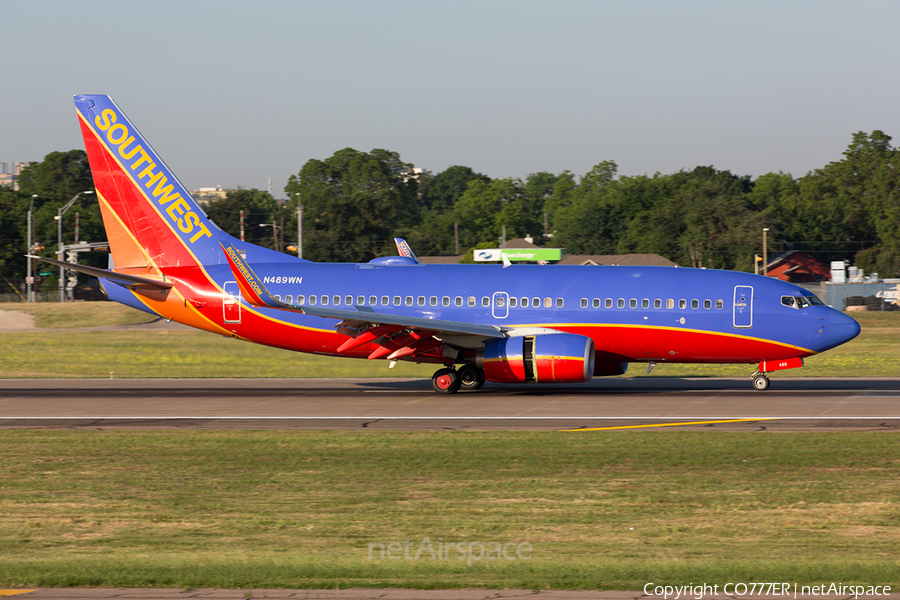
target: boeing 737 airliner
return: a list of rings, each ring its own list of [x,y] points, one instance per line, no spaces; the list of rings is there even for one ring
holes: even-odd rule
[[[404,241],[398,240],[400,256],[379,258],[360,264],[319,264],[236,240],[213,223],[111,98],[104,95],[78,95],[75,102],[111,252],[109,270],[44,260],[98,277],[110,300],[217,334],[295,351],[371,360],[406,361],[440,364],[431,381],[438,394],[477,389],[487,380],[500,383],[585,382],[594,376],[625,374],[627,363],[728,363],[757,364],[752,386],[762,391],[770,385],[765,373],[802,366],[802,359],[845,343],[860,333],[857,321],[827,306],[804,288],[773,279],[739,272],[664,267],[495,265],[421,265]]]

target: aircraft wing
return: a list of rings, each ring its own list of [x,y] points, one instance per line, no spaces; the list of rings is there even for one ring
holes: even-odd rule
[[[352,338],[337,349],[340,353],[370,342],[381,345],[381,349],[372,353],[369,358],[379,358],[387,355],[387,359],[395,359],[434,349],[442,343],[434,338],[444,335],[466,335],[487,338],[500,338],[508,336],[503,328],[491,325],[380,313],[370,307],[358,306],[348,309],[288,305],[274,298],[233,246],[222,244],[227,260],[245,300],[252,306],[269,308],[340,320],[338,331]]]

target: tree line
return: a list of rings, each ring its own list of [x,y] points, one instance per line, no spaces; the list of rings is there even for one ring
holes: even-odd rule
[[[234,236],[239,235],[239,213],[243,209],[246,241],[283,250],[297,240],[297,202],[303,202],[303,257],[322,262],[355,262],[395,253],[392,237],[405,237],[419,256],[454,256],[476,247],[496,247],[504,227],[507,239],[532,236],[538,244],[564,248],[571,254],[657,253],[684,266],[753,271],[753,255],[761,252],[762,228],[768,228],[769,251],[799,249],[823,261],[846,260],[884,277],[900,275],[900,152],[882,131],[855,133],[842,158],[798,178],[783,172],[765,174],[755,179],[706,166],[665,174],[619,176],[615,161],[602,161],[585,174],[537,172],[523,178],[493,179],[464,166],[452,166],[439,173],[421,172],[393,151],[376,149],[366,153],[345,147],[324,160],[310,159],[286,184],[287,203],[278,203],[270,194],[254,189],[233,190],[204,207],[215,223]],[[91,189],[90,171],[83,150],[51,153],[42,162],[29,164],[19,177],[20,191],[0,187],[0,273],[10,279],[24,276],[25,214],[34,200],[35,240],[50,242],[42,253],[49,256],[56,247],[56,209],[80,191]],[[96,199],[81,196],[81,240],[105,240]],[[65,241],[71,242],[75,208],[64,217]]]

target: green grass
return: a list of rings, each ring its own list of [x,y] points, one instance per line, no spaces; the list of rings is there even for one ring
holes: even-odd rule
[[[0,310],[21,310],[33,315],[42,329],[0,332],[0,378],[108,378],[111,371],[117,378],[166,377],[176,378],[219,377],[404,377],[429,378],[435,369],[434,365],[414,365],[402,361],[389,370],[387,361],[354,360],[295,353],[238,341],[195,330],[151,330],[131,331],[90,329],[95,326],[141,323],[152,319],[149,315],[121,305],[105,303],[35,304],[3,304]],[[863,331],[858,338],[838,348],[807,359],[805,367],[772,373],[773,377],[824,376],[859,377],[892,377],[900,375],[900,313],[855,313]],[[659,363],[650,376],[687,377],[748,377],[754,368],[749,365],[684,365]],[[645,375],[646,366],[634,363],[627,374],[631,377]]]
[[[786,434],[707,432],[453,432],[433,433],[347,432],[99,432],[6,431],[0,445],[0,586],[352,587],[356,586],[639,589],[648,581],[682,584],[691,582],[768,581],[900,584],[900,449],[895,435],[870,433]],[[433,559],[425,552],[418,560],[369,558],[369,544],[411,541],[411,557],[427,535],[433,543],[531,543],[530,560],[481,560]]]
[[[113,302],[73,302],[69,303],[0,303],[0,311],[16,311],[31,315],[35,318],[35,324],[37,328],[65,329],[146,323],[154,319],[153,315]]]

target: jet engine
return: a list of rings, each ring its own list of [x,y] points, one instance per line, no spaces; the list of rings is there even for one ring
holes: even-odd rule
[[[489,340],[483,350],[479,350],[476,355],[476,366],[483,369],[486,380],[499,383],[550,382],[564,383],[589,381],[593,375],[595,358],[593,339],[584,336],[565,333],[543,333],[531,336],[522,336]]]

